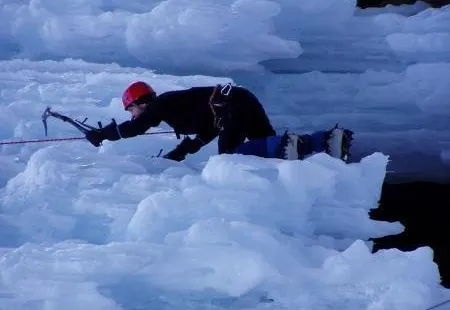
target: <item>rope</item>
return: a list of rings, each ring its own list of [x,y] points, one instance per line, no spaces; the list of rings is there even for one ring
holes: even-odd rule
[[[62,138],[44,139],[25,140],[17,141],[4,141],[0,142],[0,145],[19,144],[34,143],[45,142],[64,141],[73,140],[77,140],[86,139],[83,137],[74,137],[70,138]]]
[[[65,141],[82,140],[86,138],[84,137],[70,137],[68,138],[60,138],[40,139],[25,140],[11,141],[0,141],[0,145],[25,144],[28,143],[37,143],[48,142]],[[161,134],[174,133],[174,131],[159,131],[161,132],[156,132],[144,133],[144,135],[152,135]]]
[[[431,307],[424,309],[427,310],[436,309],[436,308],[441,306],[450,302],[450,298],[449,300],[442,302]]]

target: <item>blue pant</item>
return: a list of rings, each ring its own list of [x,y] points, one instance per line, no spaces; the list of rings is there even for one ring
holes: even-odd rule
[[[282,158],[282,147],[281,143],[282,139],[282,135],[274,135],[266,138],[256,139],[245,142],[240,145],[235,149],[234,153],[239,154],[248,155],[252,155],[267,158]],[[315,153],[324,152],[326,143],[325,140],[325,131],[316,131],[309,135],[300,135],[303,141],[307,141],[309,143],[302,144],[302,150],[299,150],[303,156],[306,156]]]

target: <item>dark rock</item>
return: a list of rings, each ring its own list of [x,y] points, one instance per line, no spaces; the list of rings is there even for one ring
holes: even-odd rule
[[[417,1],[415,0],[358,0],[357,2],[357,6],[361,8],[374,7],[382,7],[390,4],[395,5],[409,4],[413,4]],[[424,0],[422,1],[427,3],[431,6],[437,8],[450,4],[450,0]]]

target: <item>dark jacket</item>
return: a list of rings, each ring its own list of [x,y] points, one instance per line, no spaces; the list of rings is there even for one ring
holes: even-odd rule
[[[194,87],[188,89],[165,92],[156,97],[147,107],[143,113],[135,119],[116,125],[112,123],[102,130],[103,138],[110,140],[133,137],[145,133],[149,128],[158,126],[162,122],[167,123],[179,135],[196,135],[195,139],[185,138],[171,153],[176,152],[175,160],[182,160],[189,153],[194,154],[204,145],[210,142],[219,135],[219,153],[230,153],[247,138],[248,140],[276,135],[262,106],[256,97],[246,89],[239,87],[233,87],[227,99],[226,105],[214,111],[222,121],[222,127],[218,128],[214,122],[215,118],[209,100],[215,87]]]

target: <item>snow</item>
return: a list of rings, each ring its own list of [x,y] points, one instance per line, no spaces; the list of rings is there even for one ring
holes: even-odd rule
[[[422,4],[365,11],[354,9],[355,1],[249,1],[81,1],[3,1],[0,7],[0,124],[0,309],[358,309],[426,309],[450,298],[449,291],[442,288],[431,248],[423,247],[407,253],[394,249],[372,252],[371,238],[400,233],[404,228],[401,224],[372,221],[367,212],[377,206],[383,181],[394,174],[448,179],[450,151],[448,116],[449,45],[448,8],[433,10]],[[4,142],[44,138],[41,116],[47,106],[58,112],[95,124],[97,119],[106,125],[113,117],[119,122],[128,119],[119,99],[125,86],[136,80],[146,80],[159,92],[199,85],[233,82],[245,85],[258,95],[278,131],[288,128],[301,132],[327,128],[338,121],[356,131],[354,160],[349,165],[321,153],[299,162],[237,155],[217,155],[215,141],[181,163],[154,157],[162,149],[167,152],[179,142],[173,134],[157,134],[110,142],[97,149],[84,140],[8,144]],[[49,138],[81,137],[79,131],[58,119],[48,118]],[[153,132],[169,129],[164,123]],[[273,73],[290,69],[290,74]]]

